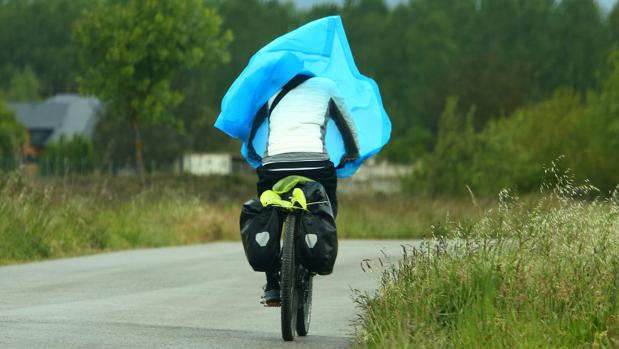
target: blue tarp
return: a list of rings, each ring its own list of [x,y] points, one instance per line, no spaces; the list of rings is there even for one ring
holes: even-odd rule
[[[254,117],[259,109],[286,83],[295,76],[302,73],[317,76],[327,77],[335,81],[351,112],[358,136],[360,149],[360,158],[338,170],[338,177],[343,178],[353,175],[364,161],[379,151],[390,140],[391,124],[382,104],[380,93],[377,84],[371,79],[361,74],[356,66],[339,16],[332,16],[313,21],[276,39],[254,54],[246,67],[228,90],[222,101],[221,112],[214,126],[227,134],[242,141],[243,145],[241,152],[247,161],[255,168],[261,164],[248,158],[246,145]],[[344,145],[340,134],[332,119],[327,123],[326,146],[332,161],[337,167],[344,153]],[[254,148],[260,156],[264,151],[268,139],[266,122],[258,130],[253,141]]]

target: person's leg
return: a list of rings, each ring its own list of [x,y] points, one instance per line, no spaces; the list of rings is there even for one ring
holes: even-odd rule
[[[264,293],[263,297],[268,306],[279,302],[280,294],[279,271],[278,269],[265,272],[266,280],[266,284],[264,287]],[[261,167],[257,169],[258,182],[257,180],[257,193],[259,197],[263,192],[272,188],[274,184],[282,178],[280,173],[270,172]]]
[[[275,290],[279,290],[280,288],[280,280],[279,271],[270,271],[265,273],[267,282],[265,287],[265,291]]]
[[[275,183],[279,180],[272,172],[266,170],[262,167],[258,167],[256,171],[258,177],[257,186],[257,192],[258,198],[265,191],[271,189]]]
[[[273,306],[279,304],[280,300],[280,284],[279,271],[275,272],[265,272],[267,283],[263,288],[264,292],[263,297],[265,304]]]

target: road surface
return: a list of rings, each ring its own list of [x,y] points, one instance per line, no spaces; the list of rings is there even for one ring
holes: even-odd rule
[[[341,241],[337,263],[333,275],[315,278],[314,286],[315,294],[310,334],[292,344],[282,342],[280,333],[279,308],[264,308],[259,304],[263,275],[252,271],[246,261],[240,242],[226,242],[195,246],[129,251],[11,266],[0,268],[0,348],[89,348],[346,348],[352,340],[353,330],[351,323],[358,311],[354,303],[351,288],[370,292],[377,287],[379,272],[364,272],[360,266],[362,260],[367,258],[376,260],[383,255],[380,250],[396,258],[402,255],[401,245],[411,243],[399,241]]]

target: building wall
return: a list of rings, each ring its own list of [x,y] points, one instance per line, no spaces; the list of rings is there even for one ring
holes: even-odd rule
[[[191,153],[183,155],[180,167],[181,172],[197,175],[228,175],[232,173],[232,156],[228,154],[207,154]]]
[[[370,192],[374,192],[393,193],[401,190],[401,179],[406,176],[412,173],[413,167],[408,165],[396,165],[385,162],[378,163],[371,159],[361,167],[355,175],[349,178],[341,180],[338,184],[338,189],[343,192],[353,193]]]

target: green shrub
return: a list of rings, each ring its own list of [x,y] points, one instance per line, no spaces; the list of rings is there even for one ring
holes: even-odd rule
[[[433,195],[447,193],[455,195],[462,195],[466,193],[466,185],[470,185],[474,173],[472,167],[474,156],[477,149],[477,137],[473,125],[474,108],[467,115],[463,115],[458,112],[458,98],[452,97],[446,101],[445,109],[441,115],[439,121],[438,139],[433,152],[419,163],[411,179],[405,181],[405,188],[416,193],[425,192]]]
[[[489,195],[507,187],[523,192],[530,192],[539,187],[544,177],[544,168],[560,157],[564,159],[560,163],[566,168],[576,168],[574,160],[580,157],[588,144],[587,136],[583,135],[583,125],[587,116],[581,98],[571,90],[558,90],[551,99],[519,110],[509,117],[489,123],[483,131],[478,134],[478,147],[472,167],[477,175],[470,185],[476,193]]]
[[[56,141],[48,144],[38,160],[41,169],[44,175],[55,174],[63,174],[74,173],[83,174],[92,172],[95,168],[95,158],[93,144],[88,138],[77,134],[70,139],[68,139],[63,135]]]
[[[523,192],[535,191],[544,177],[544,168],[559,158],[561,167],[572,169],[577,179],[590,179],[591,183],[607,194],[619,183],[619,163],[616,159],[616,151],[619,147],[619,67],[619,50],[610,55],[611,73],[604,79],[600,92],[590,92],[586,99],[580,94],[568,88],[558,89],[551,98],[532,105],[522,107],[510,115],[487,123],[480,131],[476,132],[472,124],[474,109],[465,115],[458,112],[456,97],[449,98],[440,119],[438,137],[434,150],[421,161],[412,177],[405,180],[404,184],[409,191],[440,195],[466,195],[470,190],[476,194],[491,195],[501,189],[507,187]]]
[[[0,170],[12,170],[18,162],[20,155],[21,147],[25,144],[27,132],[24,126],[17,121],[13,111],[9,109],[4,103],[0,101]]]

